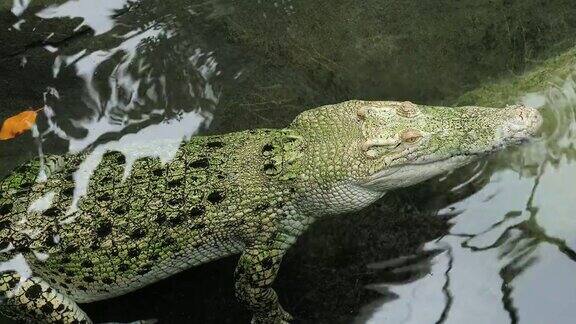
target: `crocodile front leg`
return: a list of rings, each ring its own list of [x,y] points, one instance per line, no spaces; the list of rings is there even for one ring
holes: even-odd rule
[[[254,314],[252,323],[257,324],[280,324],[287,323],[293,319],[286,311],[284,311],[279,303],[277,295],[271,286],[279,269],[281,261],[285,251],[277,248],[273,248],[263,245],[256,245],[246,249],[241,256],[235,274],[235,285],[237,298]]]

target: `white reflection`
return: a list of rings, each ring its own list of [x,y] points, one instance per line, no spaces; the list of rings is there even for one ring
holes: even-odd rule
[[[53,200],[55,196],[55,192],[51,191],[42,196],[31,203],[28,209],[28,213],[30,213],[35,212],[40,213],[50,208],[52,204]]]
[[[574,256],[570,249],[576,242],[576,219],[567,202],[576,200],[576,193],[570,183],[562,179],[576,179],[576,164],[566,164],[548,173],[544,173],[539,183],[530,178],[519,178],[516,173],[508,170],[494,175],[488,185],[475,195],[452,206],[462,213],[450,221],[454,223],[449,235],[425,245],[424,251],[443,249],[447,250],[424,263],[429,263],[429,272],[413,282],[397,284],[380,284],[380,291],[384,286],[399,297],[395,300],[385,303],[371,315],[369,323],[434,323],[442,318],[444,323],[508,323],[518,318],[523,323],[571,323],[570,310],[576,308],[576,283],[573,279],[576,268]],[[532,194],[534,188],[534,205],[538,207],[537,213],[526,202]],[[443,213],[454,212],[453,208],[447,208]]]
[[[443,312],[447,309],[445,323],[507,323],[508,316],[502,305],[500,269],[509,261],[500,259],[500,252],[498,248],[490,249],[508,228],[528,218],[528,214],[522,214],[499,223],[510,210],[523,211],[533,186],[533,179],[518,179],[518,175],[512,171],[506,171],[492,177],[488,185],[471,198],[464,200],[445,209],[440,213],[461,213],[450,221],[454,224],[449,235],[425,245],[424,250],[429,251],[441,249],[446,251],[431,259],[430,271],[420,279],[406,284],[389,284],[385,286],[399,298],[384,304],[371,317],[370,323],[434,323],[442,317]],[[452,295],[447,298],[445,289]]]
[[[168,163],[173,159],[182,141],[188,140],[203,124],[211,122],[211,114],[196,111],[183,114],[182,118],[178,120],[170,120],[164,123],[148,126],[137,133],[124,136],[120,140],[111,142],[98,146],[86,159],[74,174],[75,187],[73,200],[68,214],[73,215],[62,222],[67,223],[74,220],[78,202],[87,193],[90,177],[99,164],[104,154],[108,151],[118,151],[125,155],[126,159],[124,178],[129,175],[133,164],[137,159],[145,157],[158,157],[162,163]],[[124,179],[118,179],[119,182]]]
[[[15,16],[19,16],[23,14],[24,12],[28,7],[31,1],[32,0],[13,0],[13,4],[11,10],[11,11]]]
[[[81,151],[103,134],[109,132],[116,132],[127,126],[122,124],[112,122],[110,114],[113,109],[120,109],[125,111],[133,109],[134,105],[139,99],[137,90],[140,82],[129,73],[128,69],[136,56],[138,48],[144,40],[155,38],[164,33],[161,28],[157,27],[146,30],[137,30],[123,36],[123,41],[115,48],[108,50],[100,50],[80,56],[75,55],[55,61],[54,69],[58,70],[62,61],[67,62],[72,59],[78,76],[84,80],[86,93],[84,100],[87,106],[93,110],[95,117],[88,121],[72,121],[77,126],[87,128],[89,132],[86,138],[79,140],[71,140],[69,149],[73,152]],[[108,81],[112,92],[108,100],[100,99],[100,92],[95,88],[94,79],[95,72],[99,65],[111,59],[117,53],[123,53],[122,61],[116,67],[113,75],[109,76]],[[128,103],[124,104],[118,97],[118,87],[122,87],[126,92],[132,94]],[[104,119],[95,119],[103,109],[106,115]],[[83,127],[87,124],[100,123],[97,127]],[[126,123],[135,123],[143,120],[125,120]]]
[[[32,271],[27,262],[24,256],[20,253],[18,253],[8,261],[4,261],[0,262],[0,274],[7,272],[16,272],[20,277],[20,283],[15,287],[13,291],[15,291],[19,289],[24,281],[32,276]]]
[[[83,22],[75,28],[77,30],[83,26],[87,26],[94,30],[96,36],[110,31],[115,26],[114,14],[119,10],[139,1],[133,0],[108,0],[104,1],[82,0],[70,0],[58,5],[54,5],[42,10],[36,14],[38,17],[46,19],[59,18],[82,18]]]

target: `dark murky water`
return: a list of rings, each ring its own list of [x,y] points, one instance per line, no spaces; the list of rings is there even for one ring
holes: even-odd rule
[[[0,176],[6,176],[15,166],[42,152],[75,152],[104,145],[113,146],[132,156],[166,154],[166,142],[205,133],[219,133],[249,128],[285,126],[299,112],[320,105],[354,98],[411,100],[422,103],[456,103],[464,92],[503,77],[503,83],[475,98],[502,105],[515,101],[541,107],[547,118],[543,139],[519,149],[514,149],[422,185],[394,193],[362,213],[319,222],[303,236],[286,257],[276,286],[285,307],[302,323],[422,323],[571,323],[576,313],[576,220],[574,213],[576,168],[574,143],[576,92],[573,55],[576,9],[572,1],[461,1],[455,4],[450,1],[319,1],[173,1],[5,0],[0,7],[0,120],[29,107],[44,107],[39,117],[37,138],[28,133],[11,141],[0,142]],[[234,301],[232,279],[235,257],[204,265],[120,298],[82,306],[97,321],[126,321],[155,317],[163,323],[247,323],[250,315]],[[526,69],[537,70],[550,64],[556,67],[526,81],[519,75]],[[148,150],[135,152],[131,148],[145,145]],[[564,60],[553,59],[564,52]]]

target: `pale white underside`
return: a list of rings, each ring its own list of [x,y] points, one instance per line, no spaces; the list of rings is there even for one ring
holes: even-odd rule
[[[362,185],[372,190],[381,191],[386,191],[413,185],[429,179],[433,177],[458,168],[467,164],[475,160],[475,156],[458,156],[429,163],[415,164],[409,164],[385,169],[376,173],[364,181]]]

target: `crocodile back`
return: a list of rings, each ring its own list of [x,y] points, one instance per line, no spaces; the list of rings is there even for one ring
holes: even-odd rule
[[[123,294],[192,266],[241,251],[251,235],[257,235],[264,225],[259,217],[263,214],[271,215],[266,219],[274,223],[279,223],[277,210],[283,210],[295,192],[295,172],[292,164],[295,160],[285,148],[294,141],[282,130],[261,130],[216,136],[196,137],[180,146],[174,157],[167,163],[156,157],[146,157],[130,160],[121,152],[112,150],[63,156],[62,166],[44,181],[36,181],[42,167],[39,160],[28,162],[1,182],[2,194],[0,200],[0,243],[5,251],[0,254],[0,261],[5,261],[19,254],[24,254],[32,271],[77,301],[86,302]]]

